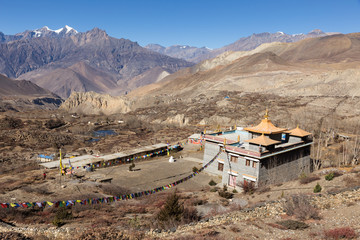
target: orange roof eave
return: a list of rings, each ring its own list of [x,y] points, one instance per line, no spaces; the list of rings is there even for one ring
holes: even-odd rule
[[[296,128],[285,132],[288,133],[293,136],[302,137],[308,136],[312,134],[308,132],[299,128],[299,127]]]
[[[274,134],[281,133],[287,130],[288,129],[283,128],[279,128],[273,125],[271,121],[268,119],[263,119],[261,122],[261,123],[254,127],[251,127],[245,128],[246,131],[259,133],[270,134]]]
[[[259,137],[252,139],[244,141],[247,142],[259,145],[266,146],[277,144],[282,142],[280,141],[274,140],[267,137],[263,135],[259,136]]]
[[[283,129],[275,131],[268,131],[260,130],[249,128],[244,128],[244,130],[251,132],[259,133],[270,134],[276,134],[281,133],[287,130],[288,129]]]

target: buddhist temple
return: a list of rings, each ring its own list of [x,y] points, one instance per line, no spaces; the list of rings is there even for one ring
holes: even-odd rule
[[[248,181],[254,182],[257,186],[273,183],[284,182],[298,178],[303,173],[307,174],[311,172],[312,168],[310,157],[310,149],[312,142],[311,133],[301,129],[297,126],[296,128],[289,130],[285,128],[281,128],[274,125],[269,118],[269,112],[266,110],[264,117],[258,125],[251,127],[236,127],[235,129],[227,131],[218,131],[204,135],[204,165],[214,157],[221,150],[216,160],[215,164],[210,165],[206,170],[209,173],[222,176],[222,183],[235,188],[239,186],[241,182]]]
[[[287,130],[288,129],[283,128],[279,128],[273,125],[274,124],[270,121],[268,113],[268,111],[267,109],[264,118],[257,126],[253,127],[248,127],[243,130],[245,130],[252,133],[267,134],[278,134],[283,132]]]

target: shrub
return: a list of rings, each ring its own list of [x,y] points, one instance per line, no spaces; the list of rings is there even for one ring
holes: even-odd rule
[[[301,220],[316,219],[320,219],[319,214],[317,209],[310,204],[307,196],[305,195],[293,195],[286,199],[286,201],[283,206],[285,212],[290,216],[294,216],[299,219]]]
[[[60,227],[64,225],[66,220],[69,220],[73,218],[72,212],[67,210],[65,207],[59,207],[52,222],[54,226]]]
[[[296,230],[301,230],[309,227],[310,226],[306,224],[306,223],[298,221],[292,220],[286,220],[284,221],[280,221],[275,223],[278,224],[282,226],[287,229]]]
[[[181,220],[184,210],[183,206],[179,201],[179,196],[178,196],[175,191],[173,194],[168,197],[166,201],[164,206],[157,215],[157,219],[162,222],[170,221],[172,220],[178,222]]]
[[[9,231],[11,232],[0,232],[0,239],[7,239],[11,240],[9,239],[18,240],[18,239],[25,240],[32,240],[33,238],[28,237],[25,235],[21,233],[15,232]]]
[[[333,180],[334,176],[334,173],[332,172],[326,175],[325,176],[325,180],[329,181]]]
[[[303,172],[302,172],[299,177],[300,179],[305,178],[308,176]]]
[[[360,180],[358,175],[355,177],[345,176],[343,179],[344,182],[347,187],[352,187],[359,186],[360,184]]]
[[[316,193],[317,193],[321,192],[322,188],[319,184],[318,182],[317,184],[314,188],[313,192]]]
[[[182,219],[184,223],[188,223],[198,221],[200,220],[200,216],[199,216],[197,211],[196,208],[192,207],[188,208],[185,208],[182,214]]]
[[[208,183],[210,186],[214,186],[218,184],[213,180],[212,180]]]
[[[218,192],[219,196],[220,196],[226,199],[230,199],[233,198],[233,193],[228,192],[223,190],[219,191]]]
[[[253,194],[255,191],[256,190],[255,183],[250,181],[244,181],[240,183],[240,187],[242,188],[244,193],[247,194]]]
[[[216,188],[212,188],[211,190],[210,188],[210,192],[216,192],[218,190]]]
[[[48,129],[52,129],[60,127],[66,124],[65,123],[65,122],[60,119],[55,119],[57,120],[52,119],[48,120],[45,124],[45,125]]]
[[[306,184],[310,183],[314,181],[320,180],[320,177],[316,176],[305,176],[307,177],[303,177],[298,180],[300,180],[300,184]]]
[[[19,119],[11,117],[6,116],[5,118],[0,121],[0,128],[5,129],[15,129],[22,128],[24,125],[21,119]]]
[[[357,237],[357,235],[354,229],[349,227],[341,227],[343,228],[338,228],[327,230],[324,231],[324,236],[325,234],[326,239],[353,239]]]
[[[196,172],[200,170],[196,167],[193,167],[192,170],[194,172]]]
[[[235,189],[234,188],[232,192],[234,193],[238,193],[239,192]]]
[[[343,173],[339,171],[336,171],[332,172],[334,176],[334,177],[338,177],[343,175]]]
[[[200,199],[196,199],[192,201],[192,205],[196,206],[199,205],[203,205],[208,202],[206,201],[208,200]]]

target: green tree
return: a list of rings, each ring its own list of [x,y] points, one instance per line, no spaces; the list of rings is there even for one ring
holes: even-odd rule
[[[173,194],[168,197],[163,208],[160,211],[157,216],[157,219],[162,222],[173,221],[175,221],[180,222],[182,218],[183,212],[184,214],[184,209],[183,205],[179,202],[179,196],[178,196],[175,191]]]
[[[318,193],[321,192],[322,188],[318,182],[317,184],[314,188],[314,193]]]

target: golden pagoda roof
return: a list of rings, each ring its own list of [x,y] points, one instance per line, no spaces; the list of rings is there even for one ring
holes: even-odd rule
[[[308,132],[299,128],[299,126],[297,126],[297,127],[288,131],[285,132],[288,133],[293,136],[302,137],[308,136],[312,134]]]
[[[266,146],[277,144],[282,142],[280,141],[279,141],[271,139],[270,138],[265,136],[266,135],[262,135],[258,137],[253,139],[247,140],[245,141],[247,142],[259,145]]]
[[[281,133],[287,130],[288,129],[283,128],[279,128],[273,125],[271,121],[271,120],[268,119],[268,110],[266,110],[266,113],[263,120],[262,119],[261,123],[254,127],[251,127],[245,128],[246,131],[259,133],[266,134],[274,134]]]

